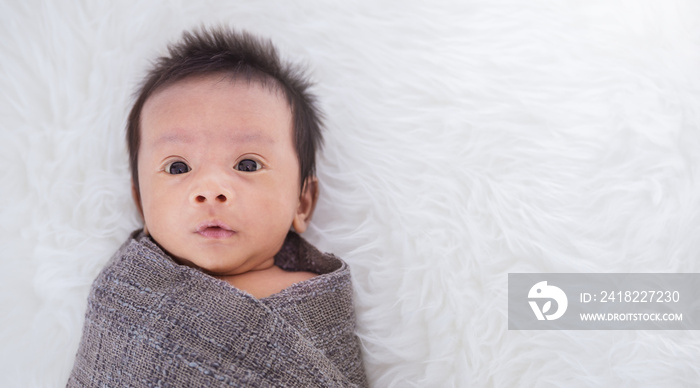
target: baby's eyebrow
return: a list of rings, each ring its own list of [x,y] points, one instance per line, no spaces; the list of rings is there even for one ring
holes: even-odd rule
[[[190,144],[194,142],[194,137],[185,134],[177,133],[170,133],[163,135],[155,140],[154,145],[156,146],[168,143],[183,143]]]
[[[249,133],[245,132],[239,133],[229,135],[227,140],[233,143],[275,143],[274,139],[264,134],[256,132]]]
[[[257,143],[270,144],[275,142],[274,139],[264,134],[256,132],[244,132],[242,133],[236,133],[228,135],[225,139],[221,139],[234,144],[247,143]],[[170,143],[180,143],[191,144],[196,141],[196,136],[184,133],[169,133],[161,136],[155,140],[153,144],[157,146]]]

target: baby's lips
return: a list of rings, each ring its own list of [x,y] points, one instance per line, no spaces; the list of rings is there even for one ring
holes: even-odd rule
[[[210,220],[199,223],[195,231],[197,233],[202,233],[212,229],[212,228],[222,230],[222,231],[233,232],[233,230],[226,224],[221,221],[217,220]]]
[[[196,233],[203,237],[216,240],[225,239],[233,236],[236,232],[234,231],[224,223],[219,221],[206,221],[199,224],[197,228]]]

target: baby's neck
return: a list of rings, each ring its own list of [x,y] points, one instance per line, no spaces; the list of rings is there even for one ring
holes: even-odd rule
[[[276,265],[266,268],[235,275],[217,276],[216,277],[227,282],[238,289],[246,292],[259,299],[267,297],[280,292],[294,284],[314,277],[316,274],[310,272],[300,271],[293,272],[284,270]]]

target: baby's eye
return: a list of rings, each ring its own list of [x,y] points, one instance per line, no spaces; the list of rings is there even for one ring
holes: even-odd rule
[[[170,174],[181,174],[189,172],[191,170],[189,166],[185,163],[181,161],[177,161],[170,164],[170,165],[166,167],[166,171]]]
[[[262,165],[258,162],[254,160],[250,159],[244,159],[239,162],[235,169],[240,171],[249,172],[253,172],[258,170],[262,168]]]

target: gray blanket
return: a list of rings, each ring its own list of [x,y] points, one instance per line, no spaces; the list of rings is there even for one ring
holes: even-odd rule
[[[148,237],[137,231],[117,252],[95,281],[90,294],[81,343],[67,387],[127,387],[206,387],[210,386],[279,387],[338,387],[367,385],[356,334],[350,275],[346,264],[334,256],[321,253],[296,234],[290,233],[275,261],[281,268],[316,272],[320,275],[266,298],[258,299],[196,269],[177,264]]]

